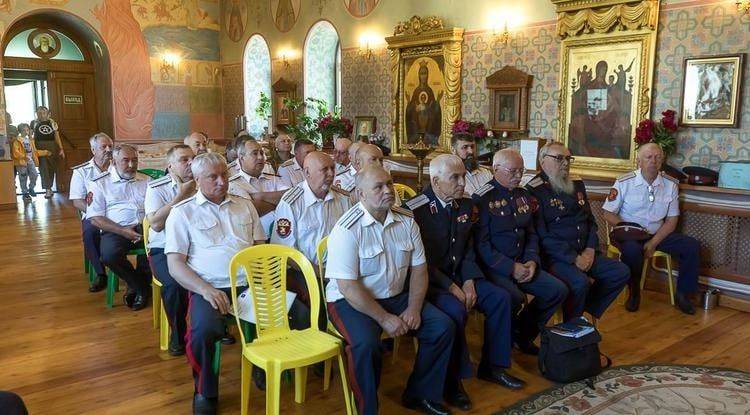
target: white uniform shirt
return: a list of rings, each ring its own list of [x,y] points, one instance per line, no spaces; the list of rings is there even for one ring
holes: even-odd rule
[[[239,166],[239,160],[237,159],[232,162],[228,164],[228,176],[231,177],[240,172],[241,170]],[[262,173],[271,174],[275,174],[275,171],[273,167],[270,163],[265,163],[264,169],[263,169]]]
[[[330,190],[322,200],[317,198],[308,185],[306,180],[285,193],[276,209],[276,220],[271,236],[271,243],[286,245],[302,252],[313,264],[317,264],[317,246],[321,239],[328,235],[338,220],[352,206],[349,197],[343,194],[337,189]]]
[[[278,174],[287,185],[290,188],[305,180],[302,167],[297,163],[296,158],[293,158],[281,164],[278,169]]]
[[[290,188],[284,183],[280,177],[272,174],[263,173],[257,178],[246,173],[240,169],[239,173],[229,178],[229,193],[249,199],[251,199],[251,193],[282,191]],[[274,211],[270,211],[260,218],[263,229],[268,234],[270,231],[276,216]]]
[[[337,173],[334,179],[334,185],[345,191],[350,192],[354,190],[355,184],[355,179],[356,171],[353,166],[350,166],[340,172]]]
[[[328,239],[328,253],[326,277],[330,279],[326,289],[327,301],[334,302],[343,297],[338,288],[337,280],[342,279],[354,280],[361,279],[365,287],[375,299],[383,299],[392,297],[402,292],[409,266],[417,266],[426,263],[425,253],[418,226],[414,220],[411,212],[401,208],[391,208],[383,224],[377,221],[359,202],[343,215],[334,227]]]
[[[145,195],[148,181],[148,177],[138,172],[134,178],[129,180],[120,177],[113,164],[107,172],[101,174],[88,183],[91,194],[91,202],[87,209],[87,218],[102,216],[106,217],[121,226],[132,226],[140,224],[145,216],[144,207]]]
[[[90,199],[88,196],[90,190],[89,186],[89,182],[106,171],[99,170],[93,159],[87,162],[74,167],[73,170],[70,183],[69,198],[71,200],[85,200],[88,205],[90,203]],[[87,218],[87,212],[82,212],[82,219]]]
[[[465,178],[465,194],[470,197],[480,188],[494,178],[491,170],[485,167],[481,166],[479,168],[471,172],[467,171]]]
[[[623,175],[616,180],[608,196],[603,205],[603,209],[620,216],[623,221],[637,223],[647,229],[649,233],[654,234],[662,225],[666,217],[679,216],[679,192],[678,183],[672,178],[662,173],[659,174],[651,185],[644,179],[640,170]],[[653,201],[648,199],[651,194]]]
[[[338,163],[335,163],[335,173],[337,174],[342,172],[350,167],[350,164],[346,164],[346,165]]]
[[[265,240],[266,236],[260,225],[257,211],[250,200],[234,195],[228,194],[223,202],[218,205],[210,201],[199,191],[193,196],[173,206],[166,222],[166,236],[165,253],[179,253],[187,256],[187,265],[209,284],[216,288],[227,288],[231,286],[228,271],[231,258],[239,251],[253,245],[255,240]],[[244,270],[240,270],[237,279],[238,286],[247,286]]]
[[[149,182],[145,197],[145,214],[148,215],[154,213],[172,201],[178,193],[179,188],[179,184],[173,180],[171,176],[169,175]],[[165,231],[155,231],[152,227],[149,231],[149,241],[148,248],[164,248],[165,244]]]

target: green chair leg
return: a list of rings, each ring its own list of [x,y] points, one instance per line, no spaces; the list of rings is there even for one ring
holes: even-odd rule
[[[88,267],[89,284],[90,286],[93,284],[96,277],[96,272],[93,266],[87,261]]]
[[[112,308],[114,304],[114,296],[115,292],[119,291],[119,279],[111,269],[107,269],[107,279],[106,302],[106,307]]]
[[[221,346],[222,344],[220,340],[217,340],[214,345],[215,347],[214,355],[212,361],[212,369],[214,373],[218,376],[220,374],[221,358]]]

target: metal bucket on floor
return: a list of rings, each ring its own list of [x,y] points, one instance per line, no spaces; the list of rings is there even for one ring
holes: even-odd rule
[[[718,305],[718,301],[720,292],[717,288],[709,288],[703,292],[702,299],[702,305],[704,310],[709,310],[714,308]]]

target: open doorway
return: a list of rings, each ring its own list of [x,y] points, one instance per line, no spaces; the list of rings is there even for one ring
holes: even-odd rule
[[[19,127],[23,125],[29,125],[36,117],[36,108],[40,106],[49,107],[49,100],[47,88],[47,72],[36,71],[6,70],[3,81],[7,115],[6,120],[9,125],[16,128],[8,128],[14,134],[18,133]],[[21,195],[26,193],[35,194],[44,192],[39,177],[38,166],[27,166],[27,171],[24,172],[27,176],[37,178],[30,181],[32,188],[26,189],[21,184],[22,177],[16,174],[15,185],[17,195]],[[56,190],[56,184],[53,184],[53,190]]]

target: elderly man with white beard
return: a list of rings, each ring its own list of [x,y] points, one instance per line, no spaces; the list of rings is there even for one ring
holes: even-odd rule
[[[586,192],[584,182],[579,178],[574,178],[569,175],[570,164],[574,160],[569,150],[561,143],[551,142],[540,149],[539,160],[542,171],[529,182],[527,187],[535,199],[532,204],[537,232],[540,238],[544,268],[566,284],[569,289],[569,295],[564,307],[564,321],[579,317],[586,311],[596,318],[600,318],[609,306],[614,301],[629,279],[630,272],[625,264],[608,258],[597,251],[598,244],[597,227]],[[594,279],[592,285],[588,279]]]

